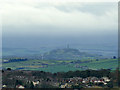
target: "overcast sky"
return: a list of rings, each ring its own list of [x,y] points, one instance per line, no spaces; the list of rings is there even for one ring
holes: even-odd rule
[[[109,36],[116,37],[117,33],[118,33],[117,29],[118,25],[118,9],[117,2],[40,2],[36,0],[29,0],[31,1],[25,0],[5,0],[3,3],[1,0],[2,10],[2,17],[3,39],[8,38],[28,37],[47,37],[45,38],[53,37],[57,38],[57,37],[61,38],[66,37],[85,37],[83,38],[90,37],[94,37],[98,36],[102,37]]]

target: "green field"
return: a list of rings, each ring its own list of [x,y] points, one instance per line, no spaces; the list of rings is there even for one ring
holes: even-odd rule
[[[4,68],[12,68],[13,70],[17,69],[26,70],[37,70],[49,72],[64,72],[72,70],[72,71],[79,70],[94,69],[92,70],[105,69],[111,69],[113,70],[117,68],[118,66],[118,60],[116,59],[98,59],[100,60],[92,59],[88,59],[86,60],[65,60],[67,61],[63,60],[30,60],[17,62],[3,63],[2,66]]]

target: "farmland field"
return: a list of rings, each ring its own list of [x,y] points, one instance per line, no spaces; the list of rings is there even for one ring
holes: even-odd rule
[[[40,71],[53,72],[65,72],[69,71],[82,70],[91,69],[95,70],[104,69],[109,69],[113,70],[117,68],[118,66],[118,60],[116,59],[97,59],[99,60],[93,59],[87,59],[85,60],[31,60],[16,62],[3,63],[2,67],[4,68],[2,69],[9,68],[10,68],[14,70],[20,70],[18,69],[25,70],[36,70]]]

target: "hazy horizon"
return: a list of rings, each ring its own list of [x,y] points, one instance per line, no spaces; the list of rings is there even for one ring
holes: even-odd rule
[[[102,2],[98,3],[94,2],[64,2],[33,2],[35,1],[28,2],[24,2],[22,1],[19,3],[16,1],[11,0],[11,2],[2,2],[2,8],[4,9],[3,13],[3,17],[2,28],[3,29],[2,36],[2,44],[3,48],[37,48],[46,47],[51,48],[62,47],[66,47],[67,44],[70,44],[71,48],[88,49],[104,50],[103,49],[110,51],[109,50],[117,51],[118,45],[118,15],[118,11],[117,2]]]

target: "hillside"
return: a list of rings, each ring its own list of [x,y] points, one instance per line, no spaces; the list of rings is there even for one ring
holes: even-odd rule
[[[96,55],[92,55],[88,53],[82,52],[81,52],[77,49],[66,48],[64,49],[56,49],[52,50],[49,52],[42,54],[44,55],[39,55],[39,59],[34,59],[22,58],[9,58],[3,59],[2,68],[4,69],[8,68],[12,68],[14,70],[34,70],[52,72],[61,72],[80,70],[85,70],[89,69],[98,70],[102,68],[107,69],[115,70],[118,66],[118,61],[116,57],[116,59],[114,58],[107,58],[101,59],[103,58],[97,58],[100,56]],[[36,58],[36,56],[34,57]]]
[[[79,60],[85,57],[92,57],[96,56],[88,53],[82,52],[81,52],[77,49],[67,48],[63,48],[65,49],[56,49],[51,51],[44,54],[43,53],[42,59],[47,60]]]

